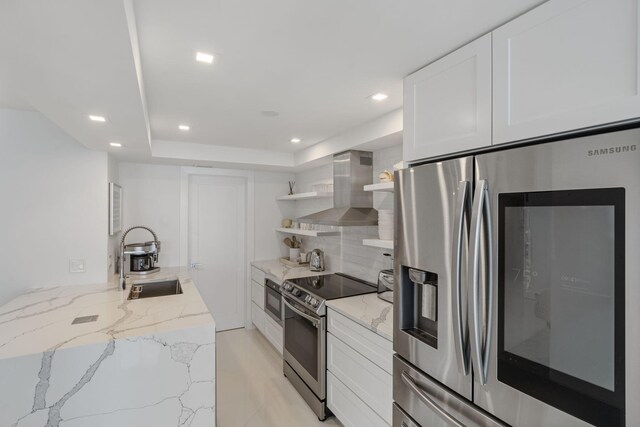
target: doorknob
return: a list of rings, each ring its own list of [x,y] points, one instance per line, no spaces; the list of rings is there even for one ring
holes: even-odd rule
[[[190,265],[190,268],[195,270],[199,269],[202,265],[202,263],[194,262],[193,261]]]

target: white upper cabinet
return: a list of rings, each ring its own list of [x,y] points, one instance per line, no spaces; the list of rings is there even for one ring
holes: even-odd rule
[[[638,0],[552,0],[493,31],[494,78],[493,83],[493,143],[503,143],[640,117],[639,76],[639,55]]]
[[[491,34],[487,34],[407,77],[404,81],[404,109],[403,154],[405,162],[491,145]]]

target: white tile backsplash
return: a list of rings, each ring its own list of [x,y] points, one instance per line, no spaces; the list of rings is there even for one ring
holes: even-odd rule
[[[342,257],[342,267],[341,272],[375,283],[377,283],[378,272],[383,269],[391,268],[392,264],[391,258],[383,255],[385,253],[391,253],[392,251],[385,249],[376,248],[362,245],[362,239],[374,239],[378,238],[378,226],[365,226],[363,227],[343,227],[343,231],[341,235]]]
[[[363,239],[378,239],[378,226],[364,226],[362,227],[339,227],[341,234],[334,236],[312,237],[302,237],[304,253],[316,248],[323,250],[325,255],[325,266],[327,270],[345,273],[375,283],[376,283],[379,270],[392,268],[391,258],[382,254],[392,252],[391,250],[369,247],[362,244]],[[398,145],[373,152],[373,183],[378,182],[378,174],[386,169],[392,172],[394,164],[402,160],[402,146]],[[330,182],[332,178],[332,164],[323,166],[296,174],[296,182],[297,192],[309,191],[311,183]],[[332,208],[333,204],[332,198],[296,202],[296,218],[326,209]],[[375,192],[373,203],[374,209],[393,209],[394,199],[394,193],[386,192]]]

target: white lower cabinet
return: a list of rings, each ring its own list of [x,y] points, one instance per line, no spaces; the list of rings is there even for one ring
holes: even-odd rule
[[[386,422],[380,417],[343,383],[338,379],[329,371],[327,374],[327,403],[329,408],[341,423],[346,427],[389,427],[390,423]]]
[[[347,343],[355,350],[380,367],[390,374],[392,374],[392,365],[393,345],[391,341],[366,328],[338,312],[329,308],[327,321],[329,333]]]
[[[264,283],[266,277],[266,273],[263,271],[253,266],[251,266],[251,279],[256,282],[259,283]]]
[[[327,346],[328,406],[344,426],[390,426],[392,422],[393,385],[391,369],[393,355],[392,342],[335,311],[330,309],[327,314],[328,320]]]
[[[260,332],[264,334],[265,324],[265,314],[263,310],[254,303],[251,303],[251,314],[252,322]]]
[[[252,300],[256,305],[262,309],[264,309],[264,300],[265,292],[264,285],[259,283],[252,280],[251,283],[251,290]]]
[[[391,425],[392,419],[392,376],[381,368],[333,335],[328,332],[327,337],[327,368],[372,410]]]
[[[283,353],[283,331],[282,327],[277,323],[268,315],[264,313],[264,329],[263,334],[267,339],[276,349],[282,356]]]
[[[275,348],[281,356],[283,353],[283,328],[267,314],[264,310],[265,289],[264,284],[267,274],[261,270],[252,266],[251,269],[251,314],[252,322],[256,327]],[[278,280],[270,276],[271,280],[277,281]]]

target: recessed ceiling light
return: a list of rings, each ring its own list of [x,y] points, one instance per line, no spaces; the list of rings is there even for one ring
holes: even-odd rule
[[[295,143],[300,143],[301,141],[301,139],[299,138],[292,138],[290,141],[290,142]]]
[[[370,98],[376,101],[382,101],[388,98],[388,95],[383,93],[377,93],[373,95]]]
[[[187,131],[190,130],[190,126],[188,125],[181,124],[180,126],[179,124],[179,129],[183,131]]]
[[[266,111],[261,111],[261,115],[265,117],[275,117],[279,116],[279,112],[271,110],[264,110]]]
[[[213,55],[201,52],[197,52],[196,55],[196,59],[197,61],[205,63],[210,64],[212,63],[214,59]]]
[[[122,147],[122,144],[118,142],[110,142],[109,145],[113,147]]]
[[[103,116],[93,115],[89,115],[90,120],[96,122],[106,122],[106,118]]]

